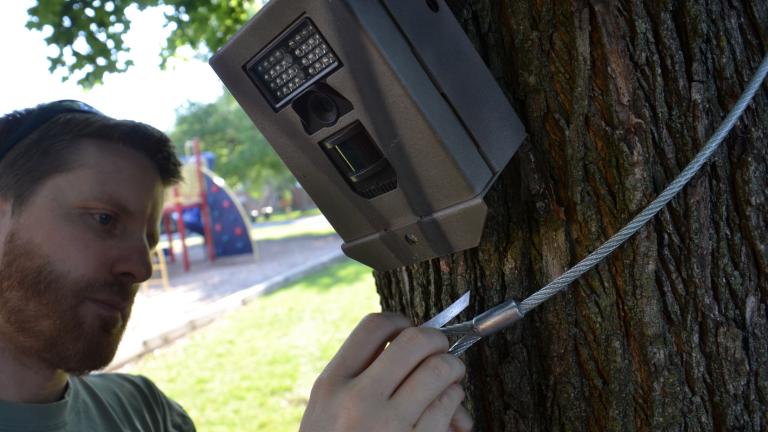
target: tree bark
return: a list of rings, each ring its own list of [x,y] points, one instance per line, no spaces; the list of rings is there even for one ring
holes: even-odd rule
[[[449,0],[450,6],[512,102],[527,129],[528,137],[486,198],[489,215],[480,247],[399,270],[375,274],[384,310],[401,311],[420,323],[469,290],[473,293],[472,305],[459,317],[464,320],[510,297],[522,300],[587,255],[630,220],[682,170],[726,116],[768,49],[768,3],[764,0],[581,1]],[[468,403],[479,431],[699,431],[768,430],[768,101],[768,84],[764,86],[720,149],[680,195],[633,238],[600,265],[511,328],[478,343],[466,353]]]

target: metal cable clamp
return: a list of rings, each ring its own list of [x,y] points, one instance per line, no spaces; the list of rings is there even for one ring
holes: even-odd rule
[[[482,338],[489,336],[501,330],[510,326],[524,317],[524,313],[520,309],[518,303],[513,299],[509,299],[478,315],[470,321],[450,326],[439,329],[449,336],[460,336],[460,339],[450,348],[449,353],[458,356],[471,346]]]
[[[473,344],[482,338],[489,336],[501,330],[510,326],[525,316],[514,299],[509,299],[478,315],[470,321],[448,326],[443,326],[455,317],[469,305],[471,293],[467,292],[456,301],[440,313],[422,325],[424,327],[430,327],[438,329],[450,337],[459,337],[458,341],[451,346],[448,352],[458,357]]]

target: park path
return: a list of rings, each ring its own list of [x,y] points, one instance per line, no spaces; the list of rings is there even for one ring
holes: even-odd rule
[[[189,248],[191,266],[190,271],[184,273],[180,260],[168,264],[171,289],[165,290],[155,284],[147,290],[140,290],[134,303],[132,315],[116,355],[107,370],[116,370],[159,347],[167,344],[212,321],[217,317],[265,293],[270,292],[344,257],[340,248],[342,241],[336,234],[330,235],[296,237],[277,240],[263,240],[257,242],[258,256],[241,256],[221,258],[212,263],[205,259],[203,247],[199,245]]]

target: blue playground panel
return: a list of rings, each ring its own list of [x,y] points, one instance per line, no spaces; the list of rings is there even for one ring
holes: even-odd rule
[[[206,175],[207,199],[211,221],[211,229],[216,256],[218,257],[253,253],[253,247],[250,238],[249,227],[234,201],[235,198],[230,196],[225,189],[216,185],[210,177]]]
[[[219,257],[254,253],[250,237],[249,226],[242,216],[234,201],[234,197],[230,196],[225,189],[217,185],[208,175],[204,175],[207,189],[207,201],[211,218],[211,231],[216,258]],[[200,207],[193,207],[183,210],[183,220],[186,229],[204,236],[204,230]]]

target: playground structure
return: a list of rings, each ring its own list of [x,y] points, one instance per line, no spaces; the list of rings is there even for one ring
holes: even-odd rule
[[[146,294],[152,284],[159,284],[165,292],[170,289],[170,285],[167,267],[165,259],[164,251],[155,249],[150,254],[152,265],[152,276],[141,284],[142,291]],[[154,275],[160,273],[157,277]]]
[[[250,221],[233,192],[229,189],[223,179],[206,166],[213,164],[213,156],[203,158],[200,150],[198,140],[192,141],[193,156],[184,158],[182,170],[184,178],[182,183],[167,190],[162,219],[162,227],[166,234],[168,242],[167,256],[170,263],[175,263],[174,241],[171,220],[175,220],[181,246],[182,260],[185,272],[189,270],[190,264],[187,242],[187,230],[203,235],[208,260],[214,262],[218,257],[248,254],[258,257],[256,245],[251,238],[251,228]]]

